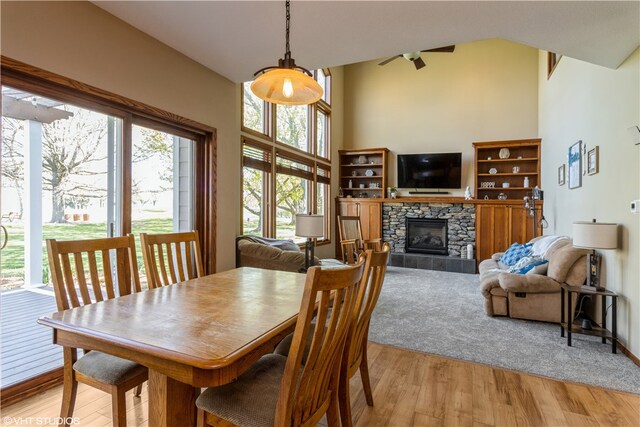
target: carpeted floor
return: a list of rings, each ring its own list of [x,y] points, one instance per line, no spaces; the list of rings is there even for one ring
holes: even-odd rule
[[[602,344],[599,338],[573,334],[572,347],[567,347],[566,338],[561,338],[559,325],[547,323],[486,316],[483,309],[483,298],[479,290],[479,276],[475,275],[389,267],[378,304],[373,314],[369,335],[371,341],[540,375],[553,378],[583,383],[636,393],[640,393],[640,368],[620,352],[612,354],[610,344]]]

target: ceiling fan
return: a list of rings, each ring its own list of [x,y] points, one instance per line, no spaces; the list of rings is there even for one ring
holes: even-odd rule
[[[391,57],[380,63],[377,65],[383,66],[396,59],[402,57],[407,60],[413,62],[418,71],[426,65],[422,59],[420,55],[423,52],[431,52],[450,53],[455,51],[455,45],[451,45],[438,48],[406,53],[398,55]]]

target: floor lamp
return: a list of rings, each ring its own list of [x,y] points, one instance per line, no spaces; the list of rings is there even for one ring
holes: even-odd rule
[[[616,249],[618,244],[617,237],[617,224],[611,223],[597,223],[595,219],[591,222],[574,222],[572,230],[573,238],[573,246],[579,248],[593,249],[589,256],[587,280],[587,286],[593,287],[598,291],[603,291],[605,288],[600,286],[600,270],[601,256],[597,254],[596,249]]]
[[[536,201],[542,201],[544,197],[544,192],[537,186],[533,188],[530,196],[524,196],[524,207],[529,210],[529,214],[533,219],[533,237],[537,237],[537,230],[539,226],[541,229],[545,229],[548,227],[548,223],[545,218],[543,213],[541,210],[541,217],[538,222],[536,216]]]
[[[306,237],[307,239],[305,246],[305,270],[312,266],[314,261],[314,251],[315,243],[314,239],[324,236],[324,216],[322,215],[308,213],[310,214],[296,214],[296,218],[295,235],[301,237]]]

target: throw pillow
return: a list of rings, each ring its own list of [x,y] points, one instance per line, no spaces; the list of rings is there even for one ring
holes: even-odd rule
[[[549,265],[548,260],[543,260],[544,262],[540,264],[535,266],[530,270],[525,274],[531,274],[546,275],[547,273],[548,267]]]
[[[520,259],[531,254],[531,248],[532,244],[528,243],[521,245],[518,243],[513,243],[507,250],[500,258],[500,262],[506,265],[511,266],[515,265]]]
[[[549,263],[545,260],[538,256],[526,256],[521,258],[518,262],[511,267],[509,271],[510,273],[521,274],[526,274],[537,266]]]

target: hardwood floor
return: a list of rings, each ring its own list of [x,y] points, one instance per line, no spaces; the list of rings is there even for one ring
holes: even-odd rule
[[[374,395],[375,407],[367,407],[358,373],[351,379],[351,390],[354,425],[358,427],[371,426],[613,426],[640,426],[640,395],[563,382],[512,371],[370,343],[369,349],[370,373]],[[30,425],[43,425],[43,419],[49,416],[51,425],[58,414],[61,396],[61,387],[57,387],[26,400],[2,409],[3,425],[18,425],[17,419],[10,424],[4,420],[33,417]],[[74,416],[79,418],[79,426],[111,426],[110,395],[80,384]],[[127,426],[148,426],[147,388],[145,384],[141,398],[127,394]]]

